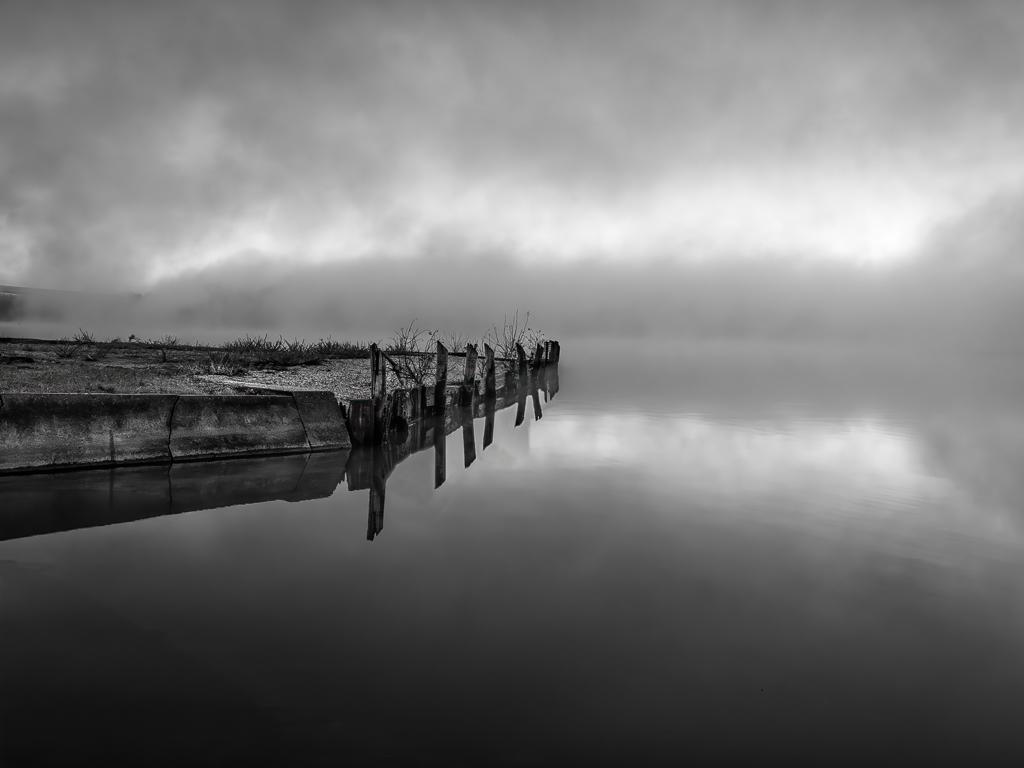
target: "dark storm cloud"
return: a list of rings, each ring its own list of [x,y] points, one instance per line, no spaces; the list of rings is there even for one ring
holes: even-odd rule
[[[1002,184],[1021,115],[1022,14],[1014,3],[706,2],[247,2],[7,2],[0,4],[0,268],[6,281],[65,287],[137,286],[188,264],[208,265],[247,249],[271,250],[297,263],[370,256],[427,257],[438,237],[453,235],[479,251],[504,251],[505,258],[579,256],[603,241],[592,232],[606,226],[619,233],[615,248],[648,229],[645,208],[660,201],[668,230],[675,214],[699,209],[682,240],[702,248],[701,222],[727,236],[752,229],[743,209],[728,210],[733,190],[770,168],[774,178],[860,184],[863,198],[878,170],[914,178],[923,192],[967,178],[980,187]],[[712,204],[700,198],[701,184],[724,175],[733,181]],[[648,257],[658,241],[641,243],[618,258]],[[765,206],[786,204],[769,187],[760,190]],[[681,239],[666,237],[663,249],[677,248]]]

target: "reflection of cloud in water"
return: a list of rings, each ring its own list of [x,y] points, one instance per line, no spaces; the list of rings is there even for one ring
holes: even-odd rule
[[[963,559],[966,540],[987,544],[1018,541],[1020,535],[1014,511],[1004,503],[986,503],[949,467],[934,461],[934,451],[906,426],[875,418],[763,420],[714,419],[701,415],[652,416],[640,414],[579,415],[558,414],[531,437],[531,453],[551,465],[565,470],[601,466],[630,484],[642,484],[646,493],[667,495],[677,502],[671,513],[690,515],[709,508],[717,521],[732,520],[795,527],[830,538],[869,536],[877,548],[932,560]]]

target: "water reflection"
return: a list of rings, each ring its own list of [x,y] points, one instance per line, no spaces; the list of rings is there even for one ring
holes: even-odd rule
[[[1014,397],[969,401],[958,393],[937,405],[856,397],[830,390],[808,405],[778,381],[785,398],[731,400],[720,393],[713,366],[683,368],[664,378],[673,391],[654,403],[625,388],[618,398],[596,398],[587,383],[606,386],[596,363],[585,374],[563,366],[567,384],[537,429],[529,415],[532,392],[519,390],[506,410],[494,408],[493,442],[483,451],[487,404],[471,406],[476,461],[461,472],[466,410],[443,422],[413,423],[389,445],[332,465],[319,492],[312,465],[251,482],[247,506],[68,534],[5,542],[0,550],[0,690],[0,758],[40,751],[135,758],[156,742],[181,764],[251,762],[269,754],[279,764],[604,764],[753,763],[780,756],[792,763],[1017,763],[1024,750],[1015,708],[1024,694],[1024,472],[1024,409]],[[101,507],[109,488],[99,484],[55,503],[69,510],[76,499]],[[224,499],[210,480],[190,503]],[[387,536],[367,547],[362,530],[380,535],[386,494]],[[280,499],[308,495],[300,504],[258,503],[261,494]],[[708,381],[701,392],[677,384],[687,376]]]

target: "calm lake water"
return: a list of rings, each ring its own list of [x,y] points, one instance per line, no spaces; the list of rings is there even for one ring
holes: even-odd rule
[[[1017,361],[998,358],[916,360],[912,355],[729,346],[643,348],[565,341],[558,395],[515,428],[515,407],[496,414],[492,443],[484,449],[484,421],[475,421],[475,462],[464,470],[464,434],[448,436],[446,482],[434,490],[435,453],[424,450],[398,465],[388,479],[382,530],[367,540],[368,490],[349,491],[336,466],[317,465],[322,498],[248,503],[169,515],[0,542],[0,755],[10,764],[368,764],[662,764],[780,756],[824,764],[872,759],[1004,760],[1024,757],[1024,731],[1018,723],[1024,683],[1024,376]],[[130,494],[103,490],[111,475],[55,476],[50,487],[8,485],[0,524],[17,527],[45,495],[48,515],[70,519],[106,492],[116,519],[145,514],[143,497],[165,493],[167,470],[131,476]],[[291,471],[285,459],[256,466],[237,500],[257,498],[264,478]],[[210,497],[210,479],[193,465],[170,492]]]

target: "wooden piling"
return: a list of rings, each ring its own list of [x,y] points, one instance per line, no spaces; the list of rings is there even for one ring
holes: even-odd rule
[[[494,350],[486,343],[484,344],[485,356],[484,392],[486,399],[494,399],[496,395],[496,386],[495,361]]]
[[[469,405],[472,401],[472,397],[475,392],[476,386],[476,373],[477,349],[474,344],[466,344],[465,368],[463,382],[460,391],[460,403],[463,405]]]
[[[349,429],[351,438],[354,444],[361,445],[373,445],[376,437],[376,402],[372,399],[351,400],[349,407]]]
[[[528,367],[526,353],[524,349],[520,343],[516,343],[517,366],[519,378],[519,386],[525,388],[528,376]]]
[[[435,376],[434,399],[434,414],[443,414],[445,405],[445,393],[447,381],[448,355],[448,351],[442,343],[437,341]]]
[[[538,341],[533,360],[532,367],[536,370],[542,367],[544,360],[544,349],[542,344]]]

